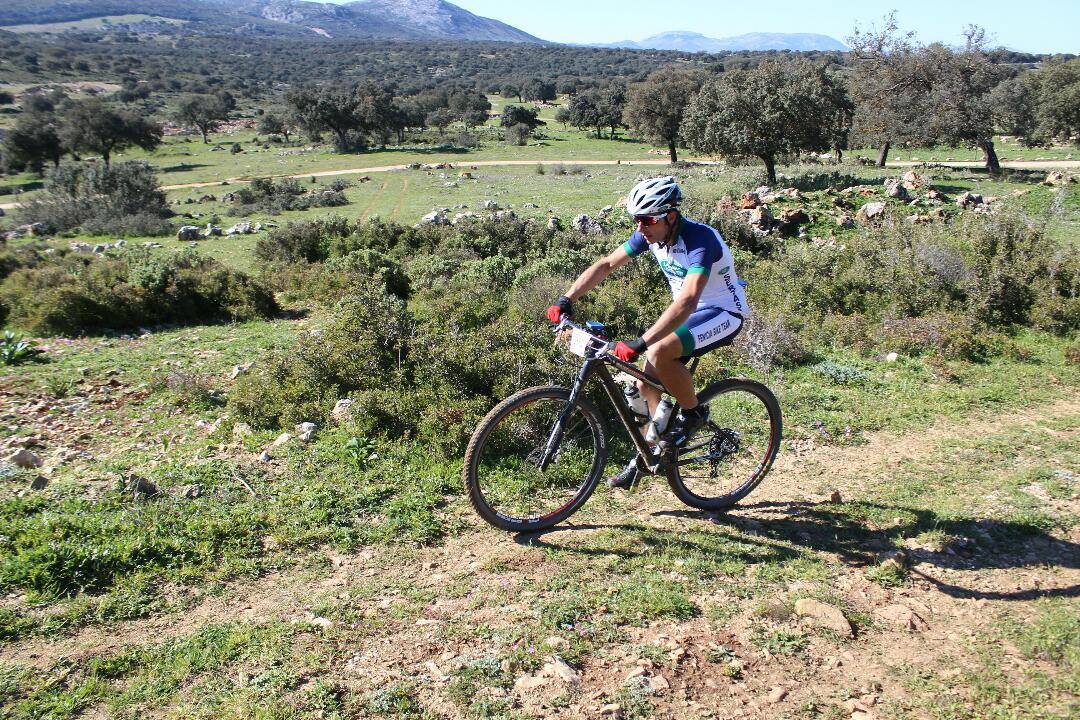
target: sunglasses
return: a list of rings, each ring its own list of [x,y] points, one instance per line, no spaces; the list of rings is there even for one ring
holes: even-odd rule
[[[636,215],[632,217],[636,225],[639,223],[647,226],[651,226],[656,224],[667,216],[667,212],[657,215]]]

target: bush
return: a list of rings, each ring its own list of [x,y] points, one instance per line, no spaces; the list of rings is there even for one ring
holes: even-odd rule
[[[234,206],[229,210],[229,214],[235,216],[246,216],[258,212],[277,214],[285,211],[309,209],[315,207],[340,207],[348,204],[348,200],[340,189],[333,187],[307,191],[295,178],[285,178],[276,182],[269,178],[257,178],[246,186],[239,189],[233,195]]]
[[[127,161],[107,167],[100,163],[80,164],[63,164],[49,171],[46,179],[44,196],[28,201],[22,211],[25,221],[45,224],[51,232],[57,232],[79,228],[89,233],[145,236],[170,234],[172,228],[166,219],[172,216],[164,192],[160,190],[158,174],[144,161]]]
[[[357,292],[341,301],[335,310],[334,319],[327,328],[303,334],[291,348],[276,352],[260,364],[259,370],[240,379],[229,401],[234,412],[259,427],[290,426],[303,421],[326,422],[336,401],[358,391],[377,390],[398,385],[411,336],[411,319],[402,300],[389,294],[372,282],[358,287]]]
[[[0,284],[0,305],[9,308],[9,323],[39,334],[70,334],[166,323],[195,323],[221,320],[244,321],[273,315],[279,309],[269,290],[245,274],[227,269],[214,260],[189,252],[164,257],[134,250],[110,257],[95,258],[67,256],[15,271]]]

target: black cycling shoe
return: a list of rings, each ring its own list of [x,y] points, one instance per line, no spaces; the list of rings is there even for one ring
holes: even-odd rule
[[[704,408],[704,412],[685,414],[681,411],[672,422],[670,427],[660,440],[659,446],[665,449],[684,446],[693,434],[697,432],[708,420],[709,416],[708,408]]]
[[[630,462],[622,471],[608,478],[607,485],[612,488],[626,489],[630,489],[639,477],[639,471],[637,467],[636,459]]]

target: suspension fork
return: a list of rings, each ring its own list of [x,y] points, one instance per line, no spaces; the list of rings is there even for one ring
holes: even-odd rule
[[[557,418],[550,433],[538,465],[539,470],[544,471],[554,459],[564,434],[566,422],[572,412],[578,396],[585,383],[591,375],[596,359],[586,359],[573,385],[566,405]]]

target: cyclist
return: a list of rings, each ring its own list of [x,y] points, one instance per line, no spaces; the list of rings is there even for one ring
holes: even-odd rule
[[[657,376],[682,408],[660,440],[661,447],[682,446],[708,419],[708,409],[699,405],[686,361],[733,342],[749,312],[744,290],[733,266],[730,250],[715,228],[683,218],[678,207],[684,195],[673,176],[646,179],[633,187],[628,196],[626,208],[637,228],[628,241],[587,268],[545,313],[550,321],[557,324],[563,315],[572,316],[572,303],[603,281],[611,272],[647,250],[653,254],[668,281],[674,301],[640,337],[617,343],[612,353],[625,362],[633,362],[642,352],[646,354],[645,372]],[[635,457],[624,470],[607,480],[611,487],[628,488],[639,478]],[[651,386],[637,382],[652,415],[662,394]]]

